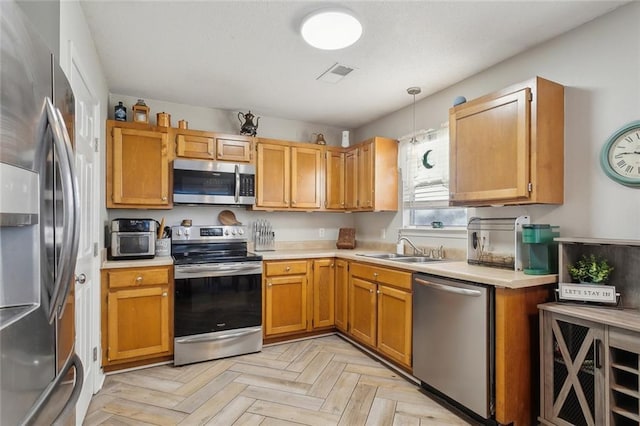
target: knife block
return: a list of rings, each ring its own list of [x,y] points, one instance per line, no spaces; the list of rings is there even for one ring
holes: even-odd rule
[[[355,228],[340,228],[339,231],[338,242],[337,240],[336,247],[339,249],[355,249]]]

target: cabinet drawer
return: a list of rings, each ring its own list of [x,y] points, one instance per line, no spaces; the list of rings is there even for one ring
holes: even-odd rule
[[[269,262],[265,262],[265,276],[288,275],[293,275],[306,274],[307,270],[307,260],[300,260],[298,261],[287,261]]]
[[[359,277],[371,281],[390,285],[407,290],[411,290],[411,286],[412,274],[408,272],[400,271],[372,265],[355,263],[351,263],[351,275]]]
[[[138,286],[150,285],[167,284],[169,280],[169,270],[166,268],[154,268],[152,269],[135,269],[111,270],[107,272],[107,284],[110,289],[116,288]]]

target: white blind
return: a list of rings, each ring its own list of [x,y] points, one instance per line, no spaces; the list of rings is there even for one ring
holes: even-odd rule
[[[449,132],[447,127],[437,130],[421,131],[416,133],[415,141],[411,141],[411,136],[403,137],[400,141],[405,149],[405,177],[403,192],[403,203],[405,208],[428,208],[448,205],[449,197]]]

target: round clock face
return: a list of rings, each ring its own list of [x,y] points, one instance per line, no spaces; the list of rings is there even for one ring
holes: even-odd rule
[[[640,186],[640,121],[636,121],[625,126],[613,134],[604,145],[601,155],[601,162],[603,169],[608,176],[619,183],[630,186]]]

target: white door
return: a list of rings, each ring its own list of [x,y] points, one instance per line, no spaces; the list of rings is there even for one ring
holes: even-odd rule
[[[99,156],[96,148],[99,138],[99,103],[92,94],[91,86],[83,75],[75,50],[72,45],[71,49],[71,84],[75,97],[75,164],[79,187],[80,211],[80,239],[76,270],[75,302],[76,312],[75,318],[76,332],[75,350],[82,362],[84,369],[84,384],[76,407],[76,423],[82,424],[94,391],[94,384],[99,368],[99,360],[93,355],[98,353],[99,327],[92,315],[99,317],[99,309],[95,314],[95,301],[99,296],[99,272],[98,251],[99,231],[98,222],[99,190],[97,186],[99,179]]]

